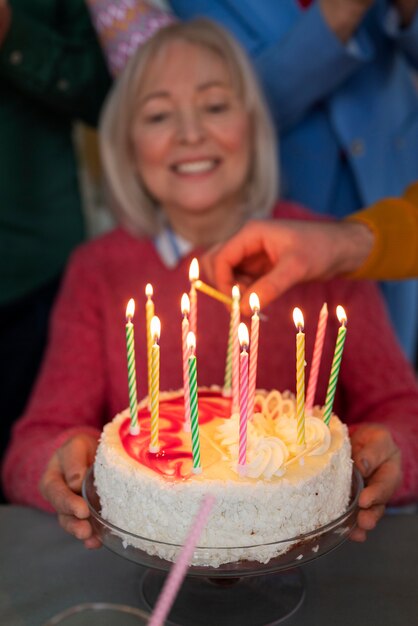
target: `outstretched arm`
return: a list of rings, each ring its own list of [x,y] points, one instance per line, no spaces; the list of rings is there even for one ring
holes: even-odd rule
[[[368,227],[360,223],[326,222],[290,220],[278,220],[276,221],[252,221],[246,224],[243,229],[222,246],[208,253],[205,262],[205,268],[210,279],[225,293],[230,293],[233,285],[239,283],[242,294],[242,310],[244,314],[251,314],[248,302],[250,292],[255,291],[258,295],[263,308],[295,284],[317,279],[325,279],[355,270],[367,258],[373,243],[373,236]]]

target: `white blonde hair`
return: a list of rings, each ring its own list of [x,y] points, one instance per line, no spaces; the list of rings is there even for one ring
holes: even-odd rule
[[[157,32],[146,44],[136,51],[113,88],[106,102],[100,122],[100,148],[110,205],[120,223],[133,233],[153,235],[158,232],[161,222],[157,205],[144,186],[136,170],[132,155],[131,132],[136,111],[137,95],[146,70],[153,59],[163,46],[175,40],[181,40],[206,48],[219,55],[227,65],[232,83],[250,118],[253,136],[249,178],[246,185],[245,209],[246,217],[259,218],[269,214],[277,198],[278,192],[278,165],[274,129],[252,67],[240,45],[221,27],[207,19],[196,19],[187,22],[170,25]]]

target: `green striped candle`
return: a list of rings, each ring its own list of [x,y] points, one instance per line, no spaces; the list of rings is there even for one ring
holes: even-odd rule
[[[342,306],[338,305],[336,310],[337,316],[341,325],[338,332],[334,354],[327,391],[324,410],[324,421],[329,427],[329,424],[331,417],[334,400],[341,362],[346,335],[346,327],[347,319],[346,314]]]
[[[194,352],[196,344],[195,336],[193,332],[189,332],[187,338],[187,342],[190,353],[189,360],[189,378],[191,421],[191,434],[192,444],[193,466],[193,473],[197,474],[202,472],[200,453],[200,439],[198,415],[198,403],[197,380],[197,372],[196,357]]]
[[[127,358],[128,380],[130,411],[131,422],[130,431],[131,435],[137,435],[140,431],[138,420],[137,397],[136,375],[135,358],[134,335],[134,327],[132,321],[135,309],[135,301],[131,298],[128,303],[126,310],[126,342]]]

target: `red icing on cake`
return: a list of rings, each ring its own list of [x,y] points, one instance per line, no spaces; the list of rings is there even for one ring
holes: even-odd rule
[[[141,430],[140,435],[131,435],[129,431],[130,427],[130,419],[124,420],[120,427],[119,433],[122,444],[126,452],[131,458],[166,478],[170,480],[183,480],[189,478],[192,474],[193,457],[192,456],[190,435],[184,432],[184,400],[182,396],[177,396],[160,403],[159,412],[159,435],[160,451],[156,453],[149,453],[150,435],[150,412],[146,405],[138,411],[138,419]],[[201,390],[198,395],[199,401],[199,424],[202,425],[211,421],[216,417],[229,418],[231,409],[231,399],[223,397],[219,391]]]

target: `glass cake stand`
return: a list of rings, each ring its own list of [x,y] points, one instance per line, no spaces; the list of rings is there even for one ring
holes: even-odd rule
[[[305,583],[299,567],[333,550],[346,540],[356,523],[359,495],[363,487],[363,480],[357,469],[353,467],[351,496],[349,505],[345,512],[335,520],[311,532],[271,544],[244,546],[254,556],[254,560],[237,560],[222,564],[218,567],[191,565],[171,611],[167,626],[242,626],[246,624],[253,626],[273,626],[280,623],[294,613],[302,603],[305,595]],[[147,568],[141,579],[141,597],[148,609],[152,611],[164,583],[167,571],[172,567],[172,563],[131,544],[136,543],[148,547],[152,553],[157,546],[179,548],[181,547],[133,534],[112,524],[101,517],[100,501],[95,488],[93,468],[87,473],[83,486],[83,495],[87,502],[91,513],[91,522],[95,532],[105,546],[115,553]],[[234,548],[210,548],[196,547],[193,559],[206,558],[213,549],[218,553],[224,550],[228,557],[241,550],[242,546]],[[281,550],[288,550],[263,564],[255,559],[264,551],[273,547],[278,554]]]

